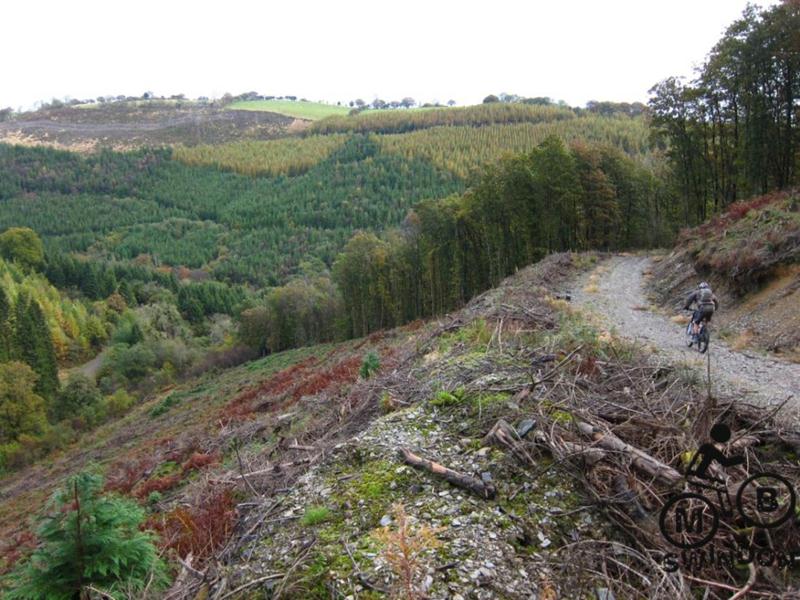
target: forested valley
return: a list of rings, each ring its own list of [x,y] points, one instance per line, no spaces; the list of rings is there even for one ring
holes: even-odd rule
[[[791,597],[797,590],[796,476],[800,436],[796,427],[800,302],[800,1],[782,0],[767,8],[749,5],[688,77],[645,71],[649,102],[590,101],[579,107],[542,96],[491,93],[474,106],[415,101],[402,89],[401,100],[314,100],[262,90],[217,98],[118,94],[0,110],[0,596],[12,600],[326,598],[656,598]],[[692,490],[690,476],[710,446],[723,453],[727,490],[739,482],[735,512]],[[677,305],[701,279],[710,283],[721,308],[703,349]],[[542,85],[526,56],[503,45],[502,57],[530,86]],[[786,511],[775,523],[753,519],[780,500]],[[762,478],[785,484],[786,492],[755,483]],[[408,46],[393,44],[408,65]],[[339,35],[345,21],[324,27]]]
[[[691,83],[671,77],[654,86],[650,106],[596,102],[581,108],[493,96],[477,107],[371,111],[322,119],[298,135],[271,140],[79,153],[43,147],[0,145],[0,366],[4,383],[1,401],[10,420],[1,427],[0,468],[9,469],[61,445],[105,419],[121,414],[139,397],[191,374],[314,343],[355,337],[450,311],[524,266],[554,251],[591,249],[615,251],[669,245],[681,227],[693,225],[749,195],[796,185],[798,175],[800,68],[792,34],[800,29],[797,11],[788,3],[764,10],[750,8],[715,47]]]

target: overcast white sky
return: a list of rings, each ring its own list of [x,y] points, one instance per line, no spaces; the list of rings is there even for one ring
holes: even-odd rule
[[[562,99],[575,106],[590,100],[646,101],[648,88],[667,75],[690,75],[732,20],[740,16],[747,0],[532,0],[520,1],[412,0],[389,2],[355,0],[291,1],[279,0],[207,2],[176,0],[139,0],[131,3],[112,0],[9,0],[0,11],[0,106],[27,107],[40,100],[93,97],[112,94],[139,95],[148,90],[160,95],[217,96],[253,90],[266,94],[303,96],[313,100],[398,99],[409,95],[420,101],[455,99],[460,104],[479,102],[486,94],[503,92]]]

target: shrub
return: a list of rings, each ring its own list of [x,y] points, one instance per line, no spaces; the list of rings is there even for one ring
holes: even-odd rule
[[[181,480],[181,474],[174,474],[148,480],[136,490],[135,496],[141,500],[149,497],[151,493],[155,492],[162,493],[171,489],[178,485]]]
[[[377,532],[376,538],[384,544],[382,555],[396,577],[392,596],[412,600],[417,600],[425,597],[422,587],[422,579],[426,571],[425,559],[427,554],[441,546],[441,542],[436,538],[437,530],[424,525],[412,526],[402,505],[398,504],[393,507],[394,520],[396,527],[393,531],[387,526]]]
[[[367,353],[362,363],[359,373],[363,379],[369,379],[373,374],[379,370],[380,366],[380,359],[377,353],[372,351]]]
[[[316,525],[328,521],[331,516],[331,512],[329,508],[322,506],[309,506],[300,520],[300,524],[307,527]]]
[[[459,389],[452,392],[442,391],[437,392],[433,399],[430,400],[430,405],[440,407],[449,406],[461,403],[464,399],[465,393],[463,389]]]
[[[126,413],[135,402],[136,398],[126,391],[121,389],[111,395],[105,398],[104,402],[106,415],[111,418],[120,416]]]
[[[101,407],[102,397],[94,381],[83,374],[73,374],[67,384],[59,393],[53,411],[53,417],[57,421],[74,417],[80,417],[90,426],[96,424],[98,418],[97,410]]]
[[[183,475],[193,470],[198,470],[217,462],[217,457],[212,454],[206,454],[198,452],[195,452],[182,464],[181,468]]]
[[[385,390],[382,394],[379,400],[379,405],[383,413],[389,413],[395,411],[399,406],[399,404],[392,394]]]
[[[151,418],[155,418],[169,411],[174,406],[180,403],[187,393],[175,392],[165,398],[157,405],[150,410],[149,415]]]
[[[66,485],[54,495],[49,505],[39,520],[38,536],[41,542],[28,561],[18,567],[8,578],[12,588],[4,597],[13,600],[38,600],[42,598],[70,600],[81,595],[88,584],[101,589],[113,597],[122,598],[129,592],[140,592],[150,585],[150,589],[159,588],[167,582],[166,567],[158,556],[151,533],[140,531],[145,512],[132,501],[111,495],[101,495],[102,477],[93,474],[81,473],[69,479]]]
[[[236,518],[235,504],[231,490],[213,490],[201,496],[198,505],[187,507],[181,506],[166,514],[153,517],[152,522],[154,528],[161,533],[164,546],[173,550],[183,557],[191,553],[197,560],[203,560],[212,555],[216,549],[226,542],[233,530]]]
[[[130,347],[126,347],[122,345],[114,346],[108,357],[104,362],[103,369],[109,371],[114,375],[120,376],[126,379],[135,380],[143,377],[148,374],[155,365],[156,357],[153,350],[141,343]]]

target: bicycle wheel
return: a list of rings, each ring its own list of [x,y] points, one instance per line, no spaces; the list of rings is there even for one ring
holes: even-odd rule
[[[699,493],[685,492],[672,497],[666,502],[659,515],[659,528],[664,538],[672,545],[685,550],[698,548],[710,542],[714,537],[719,527],[719,513],[712,501]],[[670,513],[674,508],[674,514]]]
[[[710,334],[706,325],[702,330],[698,336],[698,350],[701,354],[706,352],[708,348],[710,340]]]
[[[793,485],[784,477],[774,473],[765,472],[752,475],[742,482],[737,492],[736,501],[736,507],[738,511],[748,525],[760,527],[767,529],[778,527],[788,520],[794,514],[797,500]],[[755,483],[758,479],[776,481],[783,485],[781,490],[775,486],[765,485],[755,485],[756,496],[755,509],[745,510],[745,493],[749,485]],[[764,519],[762,514],[779,512],[776,516]]]

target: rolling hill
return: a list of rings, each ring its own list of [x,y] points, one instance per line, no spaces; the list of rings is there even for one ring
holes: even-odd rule
[[[230,110],[210,103],[191,101],[148,100],[144,101],[122,101],[70,106],[49,106],[36,111],[15,115],[12,119],[0,122],[0,143],[32,145],[41,145],[84,152],[105,148],[128,150],[146,146],[157,146],[181,144],[217,143],[246,139],[270,139],[282,136],[302,125],[293,117],[271,112]]]
[[[649,145],[645,118],[575,111],[566,107],[504,104],[418,110],[367,111],[354,116],[332,116],[316,121],[303,135],[291,134],[292,120],[272,112],[236,110],[236,103],[223,108],[195,102],[138,101],[76,107],[50,108],[0,124],[0,132],[21,132],[31,143],[95,149],[124,140],[129,152],[104,150],[80,154],[0,145],[0,169],[11,175],[0,184],[0,229],[22,224],[36,229],[51,252],[78,252],[99,260],[139,261],[150,266],[201,269],[219,279],[260,285],[284,283],[295,272],[303,256],[314,256],[329,266],[348,238],[358,229],[378,231],[399,224],[410,208],[422,200],[442,198],[465,190],[472,175],[505,155],[530,151],[548,137],[614,146],[647,168],[659,159]],[[170,150],[148,148],[172,145]]]

